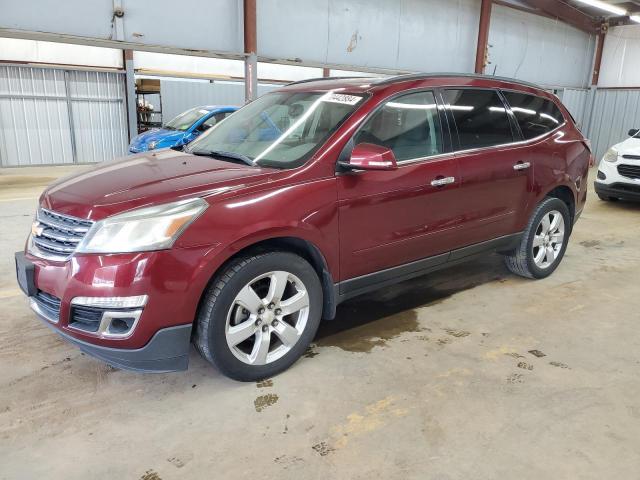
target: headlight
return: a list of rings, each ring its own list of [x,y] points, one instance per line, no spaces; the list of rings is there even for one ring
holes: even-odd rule
[[[610,148],[605,154],[603,157],[603,160],[609,162],[616,162],[618,157],[618,151],[613,148]]]
[[[152,207],[138,209],[113,216],[97,222],[92,226],[81,242],[76,251],[80,253],[121,253],[158,250],[170,248],[180,235],[208,206],[207,202],[200,198],[195,198]]]
[[[148,145],[148,150],[154,150],[156,147],[158,142],[156,141],[150,141]]]

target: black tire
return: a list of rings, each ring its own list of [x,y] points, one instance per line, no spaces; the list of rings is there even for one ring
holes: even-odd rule
[[[203,357],[214,365],[225,375],[238,381],[256,381],[271,377],[289,368],[305,351],[315,336],[322,314],[323,297],[321,285],[317,274],[312,266],[300,256],[290,253],[277,251],[241,257],[233,260],[216,277],[205,294],[197,315],[194,344]],[[309,297],[309,312],[306,325],[298,340],[285,355],[271,363],[260,365],[249,365],[236,357],[227,343],[225,332],[227,316],[234,303],[236,296],[244,286],[260,275],[276,270],[283,270],[293,274],[303,283]]]
[[[533,279],[541,279],[546,277],[553,273],[560,263],[566,250],[572,227],[571,220],[571,216],[567,206],[563,201],[556,198],[547,197],[536,208],[523,234],[519,247],[509,254],[505,255],[505,263],[508,269],[513,273],[520,276]],[[559,211],[563,218],[565,227],[565,232],[563,240],[563,244],[553,264],[544,269],[536,266],[533,256],[533,240],[537,229],[544,215],[554,210]]]

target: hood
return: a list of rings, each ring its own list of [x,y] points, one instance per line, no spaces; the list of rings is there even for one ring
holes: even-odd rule
[[[237,189],[260,182],[267,181],[272,169],[237,164],[167,149],[156,152],[133,155],[123,159],[104,163],[89,170],[59,180],[47,188],[41,196],[41,206],[63,214],[94,220],[98,220],[114,214],[135,208],[169,202],[198,196],[207,197]]]
[[[184,137],[186,132],[177,130],[161,129],[156,128],[149,130],[138,135],[133,139],[130,146],[135,147],[147,146],[152,141],[158,142],[163,141],[177,141]]]
[[[622,155],[628,154],[629,155],[640,155],[640,138],[635,137],[631,137],[620,143],[615,145],[614,148]]]

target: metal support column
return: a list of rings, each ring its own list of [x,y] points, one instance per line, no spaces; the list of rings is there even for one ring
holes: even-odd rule
[[[137,115],[135,76],[133,60],[133,50],[124,50],[125,82],[125,93],[127,116],[129,131],[129,142],[138,134]]]
[[[600,71],[601,67],[603,50],[605,38],[605,34],[604,31],[597,35],[595,54],[593,72],[591,85],[597,86],[598,84]]]
[[[64,77],[64,85],[68,116],[69,127],[72,156],[73,163],[79,163],[77,152],[76,137],[76,131],[74,121],[73,108],[73,104],[71,100],[71,94],[69,82],[69,71],[65,70],[63,73]]]
[[[489,32],[492,4],[492,0],[482,0],[481,5],[476,55],[475,66],[475,74],[483,74],[484,72],[487,61]]]
[[[593,69],[591,83],[590,91],[588,96],[586,108],[587,116],[584,127],[584,132],[589,139],[591,135],[594,108],[600,71],[601,67],[604,44],[607,26],[601,25],[600,30],[597,36],[594,57]]]
[[[256,0],[243,0],[244,37],[244,50],[247,55],[245,59],[245,100],[247,103],[253,101],[257,96],[258,77],[257,72],[257,31],[256,8]]]

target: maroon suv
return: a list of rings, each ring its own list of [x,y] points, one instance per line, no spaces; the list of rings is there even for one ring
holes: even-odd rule
[[[503,253],[510,271],[533,279],[550,276],[563,257],[572,227],[585,205],[590,149],[565,107],[554,96],[533,85],[509,79],[458,75],[408,75],[385,79],[362,78],[317,80],[294,83],[264,96],[238,111],[180,151],[171,149],[144,153],[101,165],[53,184],[43,194],[24,253],[16,253],[17,276],[33,310],[55,331],[87,353],[118,367],[159,373],[187,368],[190,343],[230,378],[252,380],[272,376],[293,364],[313,339],[321,319],[332,319],[340,301],[491,252]]]

